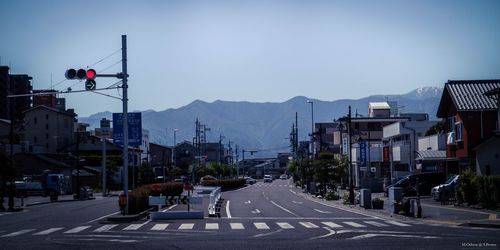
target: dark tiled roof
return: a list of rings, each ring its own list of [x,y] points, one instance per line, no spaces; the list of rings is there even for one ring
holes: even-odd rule
[[[471,80],[455,81],[449,80],[445,85],[458,111],[488,110],[492,110],[497,108],[496,100],[485,95],[486,92],[496,89],[500,88],[500,79],[496,80]]]

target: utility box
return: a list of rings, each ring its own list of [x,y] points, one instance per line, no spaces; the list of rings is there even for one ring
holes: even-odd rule
[[[402,200],[403,196],[403,188],[399,187],[390,187],[388,191],[389,196],[388,203],[388,207],[390,212],[393,213],[398,213],[399,211],[399,207],[397,203],[398,203]]]
[[[365,208],[366,209],[371,209],[371,190],[367,189],[361,189],[360,192],[360,206]]]

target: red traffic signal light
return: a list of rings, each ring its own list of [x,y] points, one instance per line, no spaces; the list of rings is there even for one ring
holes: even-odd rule
[[[96,71],[93,69],[88,69],[86,72],[86,78],[92,80],[96,77]]]
[[[68,69],[65,74],[66,78],[70,80],[78,79],[79,80],[87,79],[94,80],[97,75],[95,70],[93,69],[87,69],[89,70],[81,69],[76,70],[74,69]]]

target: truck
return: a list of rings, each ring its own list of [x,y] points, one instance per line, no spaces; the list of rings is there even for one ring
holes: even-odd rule
[[[29,195],[39,195],[46,196],[48,195],[53,196],[57,196],[64,193],[63,186],[64,188],[64,181],[65,179],[63,174],[57,173],[44,172],[41,176],[24,177],[22,181],[15,181],[16,195],[25,197]]]

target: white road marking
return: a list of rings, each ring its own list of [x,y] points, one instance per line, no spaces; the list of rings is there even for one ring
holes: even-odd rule
[[[230,223],[231,229],[240,230],[244,229],[244,227],[242,223]]]
[[[250,204],[252,202],[249,200],[245,202],[243,203],[245,204]]]
[[[277,225],[282,228],[285,229],[293,229],[294,227],[288,223],[282,222],[277,222]]]
[[[370,234],[365,234],[352,237],[353,238],[347,238],[353,240],[360,239],[373,238],[371,237],[382,236],[386,237],[389,236],[393,237],[414,238],[422,238],[426,239],[431,238],[439,238],[441,237],[431,236],[427,236],[411,235],[393,234],[382,234],[368,233]]]
[[[110,224],[102,226],[101,227],[94,230],[94,232],[104,232],[109,230],[119,225],[117,224]]]
[[[286,212],[287,212],[297,217],[299,217],[298,215],[283,207],[279,205],[273,201],[270,201],[271,203],[278,207]]]
[[[193,229],[194,225],[194,223],[184,223],[180,225],[178,229],[183,230],[189,230]]]
[[[402,223],[395,221],[384,221],[387,223],[398,226],[403,226],[407,227],[405,226],[410,226],[410,225]]]
[[[254,209],[256,210],[250,211],[255,214],[256,213],[260,213],[260,210],[258,209]]]
[[[326,230],[330,232],[329,233],[324,235],[311,238],[309,239],[318,239],[328,237],[332,235],[336,234],[335,230],[331,230],[331,229],[327,227],[322,227]]]
[[[381,223],[373,221],[363,221],[364,223],[378,227],[387,227],[388,225]]]
[[[298,204],[303,204],[303,202],[296,201],[292,201],[293,203]]]
[[[344,227],[340,225],[332,222],[320,222],[323,224],[331,228],[337,228]]]
[[[105,218],[116,214],[117,214],[121,213],[119,212],[120,211],[116,212],[103,216],[87,222],[85,224],[91,223]]]
[[[231,201],[227,200],[226,207],[226,212],[227,218],[232,218],[229,207],[230,206],[230,202]]]
[[[177,204],[175,204],[161,211],[164,212],[169,211],[170,210],[177,206]]]
[[[161,224],[157,224],[152,227],[151,230],[156,231],[161,231],[165,230],[168,226],[170,224],[165,224],[159,223]]]
[[[49,234],[63,229],[63,227],[60,227],[56,228],[52,228],[42,231],[39,232],[32,235],[47,235]]]
[[[320,227],[310,222],[299,222],[299,224],[300,224],[307,228],[318,228]]]
[[[268,236],[273,234],[278,233],[282,231],[282,229],[278,229],[278,230],[268,233],[265,233],[252,236],[253,237],[255,238],[264,236]]]
[[[289,190],[290,192],[294,194],[298,194],[296,192],[290,189]]]
[[[257,223],[253,223],[256,228],[259,229],[270,229],[268,225],[266,223],[262,223],[256,222]]]
[[[329,214],[333,212],[318,210],[320,209],[314,209],[315,211],[321,213],[325,214]]]
[[[149,220],[145,222],[140,224],[132,224],[123,229],[124,230],[136,230],[143,226],[147,223],[149,222]]]
[[[2,237],[12,237],[20,235],[27,233],[28,233],[35,230],[36,229],[26,229],[22,230],[8,234],[0,236]]]
[[[345,224],[349,225],[353,227],[359,228],[363,227],[367,227],[366,226],[355,222],[342,222]]]
[[[111,242],[115,242],[130,243],[137,242],[137,240],[129,240],[113,239],[108,240]]]
[[[206,223],[205,226],[205,230],[218,230],[219,228],[219,224],[217,223]]]
[[[81,226],[74,228],[63,233],[66,234],[72,234],[80,232],[87,229],[88,228],[92,227],[90,226]]]

